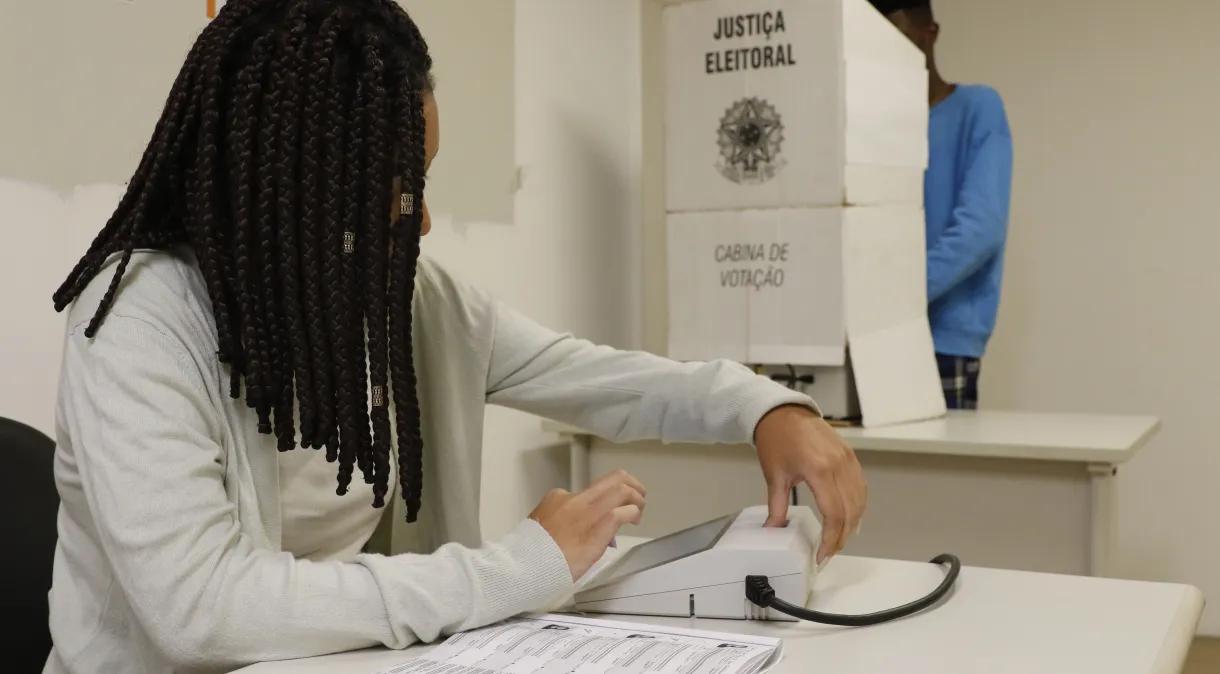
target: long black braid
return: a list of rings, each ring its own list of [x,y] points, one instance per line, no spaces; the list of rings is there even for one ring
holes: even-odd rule
[[[420,248],[425,128],[422,96],[431,89],[431,58],[416,25],[393,0],[231,0],[198,38],[175,82],[149,144],[119,206],[53,297],[56,309],[63,310],[91,282],[112,255],[122,256],[86,333],[95,336],[116,296],[134,249],[190,246],[198,262],[214,312],[218,358],[229,367],[231,396],[242,397],[257,416],[259,433],[276,434],[278,448],[326,447],[327,459],[337,463],[338,494],[346,493],[356,467],[373,486],[375,507],[384,506],[390,488],[391,448],[397,443],[400,484],[410,522],[418,515],[422,485],[422,436],[412,348],[411,303]],[[396,176],[403,184],[402,216],[391,218],[390,194]],[[397,434],[391,439],[389,406],[393,406]]]
[[[391,229],[393,246],[389,283],[389,294],[392,305],[410,305],[414,294],[415,276],[420,250],[422,209],[412,195],[423,194],[423,176],[403,170],[425,162],[424,138],[418,135],[425,125],[419,93],[412,87],[400,84],[396,99],[395,119],[399,121],[397,136],[407,140],[400,146],[399,173],[403,178],[399,220]],[[408,519],[414,519],[419,511],[422,486],[422,456],[408,448],[422,445],[420,434],[420,406],[417,396],[417,384],[411,356],[412,312],[391,312],[389,346],[391,378],[396,401],[395,417],[399,452],[399,471],[400,485],[406,501]]]
[[[305,101],[300,170],[300,186],[304,192],[300,201],[300,219],[305,225],[300,228],[300,261],[302,269],[315,271],[301,274],[303,306],[322,305],[321,288],[325,271],[321,258],[319,237],[323,235],[326,224],[321,219],[322,194],[329,180],[321,171],[323,157],[322,100],[330,78],[322,53],[327,47],[327,30],[333,30],[333,21],[331,26],[322,26],[319,30],[319,37],[309,45],[306,57],[301,59],[298,76],[305,89]],[[327,315],[312,313],[306,317],[306,335],[313,348],[309,349],[311,358],[310,367],[317,398],[313,401],[316,428],[312,446],[320,450],[335,435],[334,403],[332,385],[331,347],[328,336]]]
[[[256,158],[254,134],[257,123],[261,99],[260,83],[265,60],[271,47],[271,40],[263,35],[254,42],[249,59],[239,70],[230,114],[232,119],[226,144],[229,165],[230,193],[233,210],[233,222],[251,222],[255,217]],[[256,293],[238,292],[241,339],[246,348],[239,370],[245,375],[247,404],[257,410],[266,409],[270,386],[263,363],[267,357],[266,348],[264,315]],[[230,270],[234,275],[231,281],[234,288],[247,290],[253,284],[255,267],[252,258],[259,250],[251,227],[237,227],[231,242],[233,263]]]
[[[346,81],[353,81],[351,119],[348,131],[348,148],[344,158],[344,194],[343,221],[349,225],[343,233],[344,245],[341,266],[341,292],[348,297],[360,296],[363,290],[359,283],[361,265],[357,264],[357,259],[363,260],[368,253],[364,238],[357,238],[356,231],[363,220],[363,192],[361,188],[365,179],[364,161],[366,142],[364,135],[365,95],[358,79],[350,76],[350,70],[341,70]],[[340,404],[342,417],[353,420],[360,419],[352,409],[351,401],[358,399],[363,406],[363,395],[368,389],[368,380],[365,366],[365,346],[363,309],[349,302],[341,309],[344,325],[362,326],[359,332],[345,331],[345,340],[335,355],[344,354],[353,366],[341,373],[341,384],[345,392]],[[354,467],[358,465],[367,483],[372,484],[374,480],[370,457],[372,448],[369,425],[366,421],[351,429],[350,437],[346,426],[341,430],[343,441],[340,446],[338,475],[339,492],[345,492],[352,479]]]
[[[320,48],[315,55],[315,72],[325,77],[325,81],[314,80],[310,86],[324,93],[320,96],[322,109],[321,130],[323,137],[321,175],[322,202],[320,216],[326,220],[320,226],[323,233],[319,254],[323,271],[322,288],[328,295],[324,300],[333,306],[343,305],[341,291],[343,234],[339,218],[342,213],[342,191],[345,185],[343,171],[343,139],[340,132],[344,103],[341,83],[337,79],[337,64],[334,53],[340,37],[339,16],[333,14],[322,23]],[[327,461],[338,461],[341,433],[355,434],[351,429],[343,429],[345,402],[350,405],[351,398],[342,384],[343,374],[353,366],[344,348],[343,316],[328,313],[323,317],[327,332],[324,338],[332,360],[328,406],[329,415],[335,422],[330,434],[325,440]]]
[[[310,352],[304,317],[304,310],[300,279],[300,233],[310,224],[297,219],[300,199],[298,167],[302,153],[300,129],[300,104],[301,84],[295,63],[300,63],[307,18],[306,3],[298,2],[290,5],[286,15],[287,32],[272,67],[281,77],[281,95],[286,114],[281,115],[280,132],[280,151],[273,166],[277,176],[277,213],[279,221],[276,230],[280,237],[278,275],[281,303],[285,311],[286,338],[290,346],[290,359],[295,377],[296,395],[300,416],[299,430],[303,447],[311,447],[315,431],[314,405],[316,397],[312,384]],[[281,405],[289,406],[294,394],[290,387],[281,395]]]
[[[392,192],[391,158],[382,153],[368,152],[366,156],[364,227],[357,235],[367,243],[367,262],[364,267],[365,292],[370,301],[365,305],[365,322],[368,333],[369,372],[372,395],[373,464],[375,504],[381,504],[388,489],[390,426],[388,411],[388,383],[386,291],[389,250],[388,224],[389,208],[383,196]],[[379,44],[371,40],[363,46],[365,66],[360,84],[367,96],[365,111],[366,135],[372,147],[384,146],[389,138],[388,125],[391,108],[384,81],[385,68]]]

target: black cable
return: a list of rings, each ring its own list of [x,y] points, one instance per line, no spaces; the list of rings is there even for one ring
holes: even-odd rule
[[[927,595],[910,603],[894,608],[867,614],[853,615],[828,614],[796,606],[776,597],[767,576],[746,576],[746,595],[748,600],[760,607],[771,608],[785,614],[800,619],[825,624],[853,627],[875,625],[908,616],[933,606],[945,596],[953,586],[960,572],[960,561],[956,556],[949,554],[942,554],[933,559],[931,563],[950,566],[944,578],[937,588]]]
[[[773,374],[769,377],[774,381],[780,383],[791,389],[799,391],[801,390],[798,385],[803,384],[807,386],[811,386],[816,382],[816,378],[814,374],[798,375],[795,366],[787,363],[786,367],[788,371],[788,375],[780,374]]]

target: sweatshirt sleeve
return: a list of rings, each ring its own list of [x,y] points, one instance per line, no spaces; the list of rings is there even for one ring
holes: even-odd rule
[[[209,396],[202,371],[179,342],[145,321],[112,314],[94,340],[84,338],[79,327],[66,341],[62,388],[66,397],[59,421],[75,440],[74,454],[88,507],[115,581],[151,643],[180,669],[232,669],[257,661],[299,658],[378,645],[399,648],[544,607],[571,590],[572,580],[561,550],[537,523],[527,520],[503,539],[476,550],[450,543],[431,555],[362,556],[352,563],[299,561],[290,554],[258,548],[243,534],[224,482],[226,460],[214,397]]]
[[[741,365],[728,361],[679,363],[647,353],[617,350],[546,329],[500,303],[494,302],[495,328],[488,387],[488,401],[573,425],[617,443],[656,438],[664,442],[723,443],[752,443],[756,426],[765,414],[776,407],[791,404],[805,406],[816,412],[818,408],[810,398],[757,375]]]
[[[928,302],[934,302],[978,270],[1000,250],[1005,241],[1009,214],[1013,156],[1013,144],[1003,107],[997,96],[971,145],[968,163],[954,209],[940,238],[927,252]]]

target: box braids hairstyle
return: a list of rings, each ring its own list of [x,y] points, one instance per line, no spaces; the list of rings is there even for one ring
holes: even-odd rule
[[[325,448],[327,460],[337,464],[337,494],[347,493],[357,467],[374,492],[374,507],[384,507],[390,488],[390,450],[397,444],[399,483],[410,522],[418,516],[422,491],[421,417],[412,351],[412,304],[420,246],[425,159],[423,97],[432,90],[431,60],[425,40],[405,11],[394,0],[231,0],[199,36],[180,71],[145,152],[115,212],[53,296],[57,312],[68,306],[115,255],[119,262],[85,334],[95,336],[114,300],[135,249],[187,246],[194,251],[213,308],[219,360],[230,368],[230,394],[255,410],[259,432],[276,435],[278,449]],[[390,203],[395,178],[402,181],[402,207]],[[396,437],[391,439],[390,404],[394,407]]]

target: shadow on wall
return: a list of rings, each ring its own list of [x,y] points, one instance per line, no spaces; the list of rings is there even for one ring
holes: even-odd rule
[[[572,118],[560,116],[561,127],[555,131],[564,136],[569,150],[561,160],[561,169],[570,175],[581,175],[577,184],[585,189],[568,197],[575,200],[572,206],[578,218],[582,212],[595,219],[591,228],[585,223],[567,228],[561,250],[573,267],[561,270],[564,276],[582,287],[581,292],[566,295],[568,306],[561,307],[560,316],[576,316],[591,307],[598,312],[613,316],[629,316],[635,308],[628,291],[632,290],[631,278],[639,276],[637,259],[631,245],[629,227],[639,216],[631,210],[639,203],[633,185],[619,168],[622,163],[607,155],[614,149],[606,147],[605,134]],[[613,333],[598,337],[618,346],[631,344],[633,337],[630,326],[617,326]],[[577,261],[587,261],[592,264],[584,265]]]
[[[54,437],[54,407],[63,335],[63,316],[53,311],[51,296],[110,216],[122,196],[124,187],[112,184],[100,184],[78,187],[65,195],[43,185],[0,177],[0,250],[5,251],[4,263],[0,265],[0,303],[5,317],[0,322],[0,372],[4,372],[6,385],[0,388],[0,416],[16,419]]]

